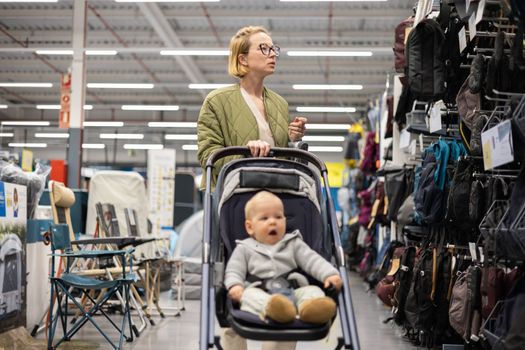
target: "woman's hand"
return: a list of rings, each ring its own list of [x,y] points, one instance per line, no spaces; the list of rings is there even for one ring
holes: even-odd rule
[[[259,157],[266,156],[269,154],[270,148],[270,144],[264,141],[260,140],[252,140],[247,143],[247,144],[253,157]]]
[[[290,123],[288,129],[288,134],[291,141],[293,142],[301,140],[304,135],[305,131],[305,125],[307,121],[307,118],[303,117],[295,117],[295,119],[291,122]]]
[[[241,299],[244,289],[241,285],[236,285],[232,287],[231,287],[228,292],[230,299],[236,303],[239,303]]]
[[[324,288],[329,288],[331,284],[338,292],[340,290],[342,285],[342,281],[339,275],[334,275],[327,277],[324,282]]]

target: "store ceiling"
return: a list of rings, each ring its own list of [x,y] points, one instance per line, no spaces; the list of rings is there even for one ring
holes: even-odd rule
[[[108,0],[90,0],[88,4],[87,49],[117,50],[118,54],[107,56],[87,56],[87,83],[154,83],[153,89],[109,89],[87,88],[86,104],[93,105],[93,109],[86,112],[85,120],[119,120],[134,128],[143,128],[148,121],[196,121],[200,104],[209,90],[196,90],[187,88],[189,83],[230,83],[235,81],[227,75],[227,56],[167,56],[159,54],[161,49],[226,49],[230,38],[238,28],[247,25],[263,25],[271,31],[273,39],[283,49],[275,74],[266,81],[268,86],[278,92],[289,102],[291,115],[297,115],[296,106],[357,107],[358,113],[305,113],[311,122],[328,123],[349,123],[365,109],[368,100],[376,97],[384,90],[388,75],[393,72],[392,46],[395,26],[412,12],[415,0],[390,0],[383,2],[281,2],[277,0],[223,0],[219,2],[187,3],[120,3]],[[0,111],[0,120],[48,120],[55,126],[58,122],[58,110],[36,110],[35,105],[60,103],[60,73],[67,71],[72,61],[72,55],[35,55],[36,49],[72,49],[73,0],[59,0],[58,3],[0,3],[0,83],[53,83],[52,88],[20,87],[0,87],[0,105],[8,105]],[[372,51],[371,57],[302,57],[290,56],[286,53],[293,50]],[[363,90],[328,91],[324,90],[293,90],[292,84],[363,84]],[[151,112],[122,111],[121,106],[126,104],[179,105],[179,111]]]

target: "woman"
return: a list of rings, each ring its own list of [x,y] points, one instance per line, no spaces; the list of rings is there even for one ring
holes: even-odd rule
[[[289,141],[299,141],[304,135],[306,118],[298,117],[289,123],[288,103],[279,95],[263,85],[264,79],[274,73],[280,48],[274,44],[267,30],[259,26],[249,26],[240,29],[230,40],[230,51],[228,69],[229,74],[239,79],[239,83],[234,85],[212,91],[206,98],[201,109],[198,122],[198,158],[204,170],[207,159],[218,149],[229,146],[248,146],[253,157],[268,155],[270,147],[287,147]],[[226,350],[243,350],[247,348],[246,341],[229,328],[224,331],[221,343]],[[263,342],[262,350],[278,349],[283,350],[295,349],[295,342]],[[212,187],[215,187],[217,176],[222,166],[236,157],[225,157],[217,162],[213,172]],[[204,175],[200,187],[205,188],[206,180]]]
[[[298,117],[289,123],[288,103],[276,93],[265,87],[263,83],[266,76],[273,74],[276,66],[276,60],[280,52],[280,48],[274,44],[268,32],[264,27],[256,26],[249,26],[240,29],[230,42],[230,50],[228,70],[229,74],[240,79],[239,83],[234,85],[212,91],[206,98],[201,109],[198,122],[198,158],[204,170],[208,157],[218,149],[229,146],[249,146],[252,156],[265,156],[269,153],[270,147],[287,147],[289,141],[299,141],[304,135],[306,118]],[[236,157],[226,157],[217,162],[213,173],[212,186],[215,187],[216,179],[221,167]],[[205,187],[205,177],[203,176],[201,187]]]

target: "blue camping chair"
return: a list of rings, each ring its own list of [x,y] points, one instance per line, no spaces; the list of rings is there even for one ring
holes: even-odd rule
[[[133,340],[133,335],[129,303],[130,285],[137,280],[132,272],[132,260],[130,256],[134,249],[122,250],[102,250],[84,251],[80,250],[72,251],[71,246],[69,228],[67,224],[52,225],[51,232],[52,262],[51,273],[50,324],[48,342],[48,350],[55,349],[64,341],[70,340],[79,330],[85,324],[89,321],[115,349],[120,349],[124,339],[129,342]],[[76,274],[71,269],[77,259],[100,259],[98,258],[120,259],[122,272],[119,276],[112,280],[103,280]],[[104,310],[104,304],[119,292],[123,297],[123,317],[119,327]],[[98,313],[103,315],[120,334],[118,345],[113,342],[106,333],[97,323],[94,317]],[[68,308],[70,301],[81,311],[81,316],[68,328]],[[62,338],[54,343],[55,333],[59,319],[61,324],[63,333]],[[89,302],[89,307],[78,302],[76,296],[85,296]],[[64,273],[55,276],[56,267],[63,261]],[[56,315],[53,316],[55,297],[57,305]],[[125,328],[129,326],[129,336],[125,335]],[[98,296],[94,297],[93,292],[98,292]]]

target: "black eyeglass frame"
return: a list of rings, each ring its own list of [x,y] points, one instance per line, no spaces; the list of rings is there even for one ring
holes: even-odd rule
[[[270,56],[271,51],[273,51],[274,52],[276,57],[279,57],[281,48],[277,45],[273,44],[275,45],[270,46],[266,44],[262,43],[258,46],[262,54],[268,57]],[[264,52],[267,50],[267,53]]]

